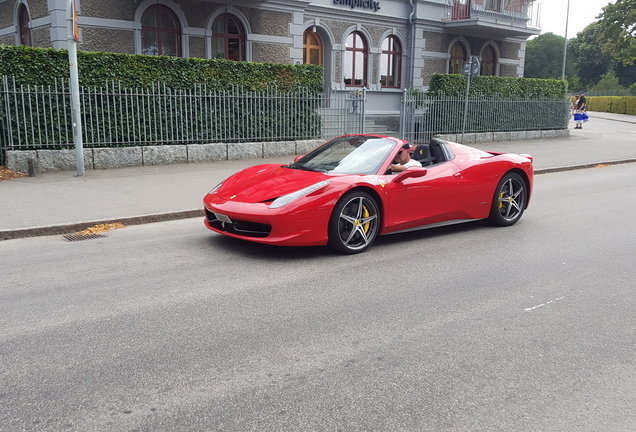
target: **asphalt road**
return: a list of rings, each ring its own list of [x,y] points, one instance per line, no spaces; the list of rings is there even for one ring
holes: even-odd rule
[[[276,248],[240,242],[207,231],[199,219],[125,227],[98,239],[69,242],[57,236],[0,241],[3,285],[0,289],[0,431],[553,431],[636,431],[636,298],[634,291],[636,252],[636,164],[538,175],[531,206],[517,226],[493,229],[480,222],[383,237],[365,254],[340,257],[323,248]]]

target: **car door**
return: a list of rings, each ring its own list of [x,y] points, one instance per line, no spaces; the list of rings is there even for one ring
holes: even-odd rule
[[[385,214],[387,227],[386,233],[413,228],[418,226],[436,223],[456,219],[460,213],[461,201],[464,189],[464,184],[460,170],[451,160],[427,168],[426,176],[410,178],[399,181],[400,175],[387,175],[387,206]]]

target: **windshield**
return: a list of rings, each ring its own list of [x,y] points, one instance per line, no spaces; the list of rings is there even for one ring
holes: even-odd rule
[[[337,138],[302,157],[297,161],[289,165],[289,168],[313,171],[346,174],[376,174],[396,144],[393,140],[387,138],[359,135],[354,135]]]

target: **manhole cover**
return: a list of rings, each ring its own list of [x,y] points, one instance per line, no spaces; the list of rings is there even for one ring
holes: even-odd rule
[[[76,233],[72,234],[67,234],[63,236],[66,240],[71,241],[78,241],[105,237],[104,235],[98,234],[79,234]]]

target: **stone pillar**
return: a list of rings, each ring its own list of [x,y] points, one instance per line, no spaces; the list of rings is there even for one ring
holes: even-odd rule
[[[421,26],[415,26],[414,30],[415,34],[414,40],[411,41],[414,45],[412,52],[410,53],[413,57],[410,63],[412,66],[412,80],[411,84],[412,88],[421,88],[424,86],[424,82],[422,73],[425,65],[424,62],[423,53],[426,48],[426,41],[424,38],[424,32]]]
[[[67,9],[67,0],[48,0],[48,8],[51,19],[51,25],[50,32],[52,49],[68,49],[68,32]]]
[[[289,50],[289,54],[292,64],[303,64],[303,33],[304,12],[293,12],[292,15],[293,22],[289,24],[289,33],[292,37],[293,42],[292,46]]]

